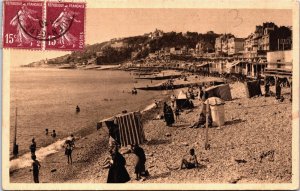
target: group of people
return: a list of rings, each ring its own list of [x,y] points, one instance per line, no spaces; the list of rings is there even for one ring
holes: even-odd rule
[[[137,95],[137,89],[134,87],[132,90],[132,94],[135,95]]]
[[[56,138],[57,135],[55,130],[53,130],[51,134],[51,137]],[[45,130],[45,135],[48,135],[49,133],[49,131],[47,127]]]
[[[174,81],[175,80],[171,79],[169,80],[166,82],[165,82],[161,85],[162,89],[171,90],[169,89],[174,90]]]
[[[29,149],[31,153],[31,159],[33,160],[32,164],[32,168],[33,176],[34,183],[39,183],[39,171],[41,167],[41,165],[39,161],[37,160],[36,153],[37,145],[35,139],[36,138],[32,138],[32,142],[30,146],[29,145]],[[67,156],[68,160],[68,164],[71,163],[72,165],[72,151],[75,146],[75,138],[72,133],[71,136],[71,137],[66,140],[65,143],[65,155]],[[46,135],[48,135],[48,129],[46,129]],[[53,130],[54,132],[55,134],[55,130]]]
[[[31,153],[31,159],[33,160],[32,165],[33,178],[35,183],[39,183],[39,171],[41,167],[41,166],[39,162],[36,157],[36,154],[35,154],[37,146],[36,147],[35,137],[34,139],[33,137],[32,142],[29,148]]]
[[[109,168],[109,170],[107,179],[107,183],[125,183],[131,180],[130,176],[125,166],[126,164],[126,160],[123,156],[119,151],[119,146],[115,146],[113,150],[110,150],[110,152],[111,158],[108,158],[104,161],[103,166],[105,168]],[[136,144],[137,145],[132,145],[131,151],[134,153],[136,157],[135,168],[134,170],[136,175],[136,180],[140,180],[142,176],[147,177],[145,176],[149,176],[149,174],[145,166],[146,160],[146,156],[144,151],[140,146]]]

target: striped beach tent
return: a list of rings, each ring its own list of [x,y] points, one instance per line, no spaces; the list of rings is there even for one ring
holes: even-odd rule
[[[115,116],[118,126],[119,126],[120,140],[122,146],[126,146],[132,144],[142,144],[145,140],[145,136],[142,123],[141,120],[141,113],[139,112],[132,112],[128,113]]]

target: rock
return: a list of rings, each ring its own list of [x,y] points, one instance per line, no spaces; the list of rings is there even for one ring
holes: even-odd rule
[[[239,164],[248,162],[246,160],[242,159],[235,159],[235,161]]]
[[[183,146],[187,146],[190,145],[186,142],[182,142],[181,145]]]
[[[235,184],[241,179],[237,178],[231,178],[228,182],[232,184]]]
[[[170,133],[166,133],[165,136],[170,137],[172,135]]]
[[[52,173],[57,171],[57,169],[52,169],[51,171]]]
[[[153,153],[150,153],[148,154],[145,155],[151,157],[153,156]]]

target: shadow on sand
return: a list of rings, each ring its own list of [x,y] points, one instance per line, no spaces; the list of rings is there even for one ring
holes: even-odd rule
[[[172,142],[170,140],[166,140],[156,139],[158,140],[155,139],[153,140],[151,140],[146,143],[148,145],[156,145],[165,144],[169,144]]]

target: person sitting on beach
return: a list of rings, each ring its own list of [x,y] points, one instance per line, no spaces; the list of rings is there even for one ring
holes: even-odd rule
[[[56,136],[56,133],[54,129],[51,135],[53,138],[56,138],[57,134]]]
[[[197,168],[199,164],[198,163],[197,158],[195,154],[195,150],[194,149],[190,149],[189,155],[190,154],[187,158],[188,159],[184,158],[182,159],[180,169],[186,168],[187,169]]]
[[[197,128],[201,127],[199,128],[205,127],[206,121],[206,104],[202,103],[201,105],[199,118],[197,122],[196,122],[191,126],[188,128]],[[208,122],[208,126],[211,127],[212,125],[212,118],[210,109],[209,107]]]
[[[30,146],[31,155],[34,156],[35,156],[36,146],[35,138],[32,139],[32,144]]]
[[[41,166],[38,160],[37,160],[35,155],[34,155],[31,157],[33,161],[32,166],[33,175],[34,183],[39,183],[39,171],[41,167]]]
[[[163,118],[162,114],[161,116],[159,112],[157,112],[157,114],[155,118],[152,120],[161,120]]]
[[[108,168],[113,164],[112,156],[113,152],[112,150],[109,150],[110,156],[106,157],[102,165],[102,167],[103,169]]]

